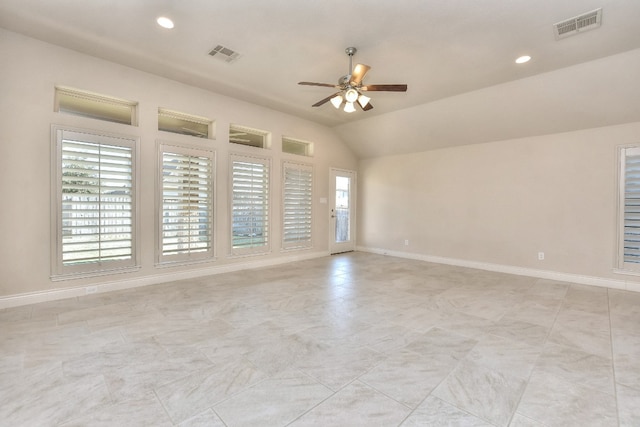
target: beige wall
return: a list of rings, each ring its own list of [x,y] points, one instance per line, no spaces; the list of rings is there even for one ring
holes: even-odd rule
[[[80,287],[118,281],[171,278],[174,273],[234,264],[250,266],[258,262],[324,253],[328,250],[328,205],[319,203],[320,198],[328,197],[329,167],[356,169],[357,159],[329,128],[271,110],[236,100],[35,40],[0,29],[0,52],[2,59],[0,86],[0,193],[2,197],[0,212],[0,299],[4,296]],[[52,123],[140,136],[141,197],[140,220],[141,270],[135,273],[54,282],[50,281],[50,156]],[[217,260],[203,265],[159,269],[154,266],[156,139],[182,142],[194,138],[157,132],[157,107],[162,107],[215,119],[217,131],[216,141],[197,141],[209,144],[217,150]],[[235,123],[270,131],[273,143],[272,149],[265,152],[272,157],[272,251],[268,255],[246,258],[229,258],[228,253],[227,155],[233,148],[228,142],[228,123]],[[315,174],[313,249],[305,251],[283,252],[280,248],[281,159],[302,159],[282,154],[280,139],[282,135],[315,142],[314,170]],[[54,113],[54,85],[67,86],[139,102],[140,126],[132,127]]]
[[[359,164],[359,198],[358,245],[362,247],[459,260],[622,280],[638,280],[632,277],[614,274],[616,235],[616,145],[640,143],[640,123],[559,134],[465,146],[411,154],[361,160]],[[539,261],[537,255],[539,251],[545,252],[545,261]],[[409,245],[405,247],[404,239],[409,239]]]

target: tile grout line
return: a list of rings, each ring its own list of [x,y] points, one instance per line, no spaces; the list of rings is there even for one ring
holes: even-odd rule
[[[607,289],[607,303],[608,313],[609,327],[610,339],[611,361],[612,377],[613,381],[614,395],[616,407],[616,420],[619,427],[620,425],[620,413],[618,397],[618,389],[616,377],[616,374],[613,338],[613,330],[611,318],[611,308],[610,289]]]

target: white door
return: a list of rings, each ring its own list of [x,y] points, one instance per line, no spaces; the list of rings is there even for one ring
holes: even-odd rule
[[[351,171],[335,169],[331,169],[331,184],[330,189],[331,193],[330,208],[330,240],[329,249],[332,254],[351,251],[355,251],[355,228],[356,176],[355,172]]]

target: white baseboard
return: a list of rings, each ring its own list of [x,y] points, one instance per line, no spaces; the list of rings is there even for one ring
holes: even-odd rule
[[[538,278],[566,282],[631,291],[640,292],[640,284],[632,281],[620,280],[590,276],[581,275],[551,271],[488,263],[433,256],[427,255],[403,252],[377,248],[363,247],[358,246],[357,250],[359,251],[429,262],[477,269]]]
[[[86,295],[140,287],[174,281],[189,279],[249,269],[273,266],[292,262],[318,258],[331,255],[327,251],[288,254],[282,257],[265,259],[249,258],[244,262],[239,262],[204,268],[159,274],[128,279],[107,282],[91,285],[58,289],[0,297],[0,309],[82,296]]]

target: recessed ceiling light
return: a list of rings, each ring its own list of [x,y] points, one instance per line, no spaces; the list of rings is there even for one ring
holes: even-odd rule
[[[531,57],[527,55],[523,55],[525,56],[521,56],[514,61],[518,64],[522,64],[527,62],[531,60]]]
[[[166,17],[160,17],[158,18],[157,19],[157,23],[164,28],[170,29],[174,28],[174,24],[172,20]]]

